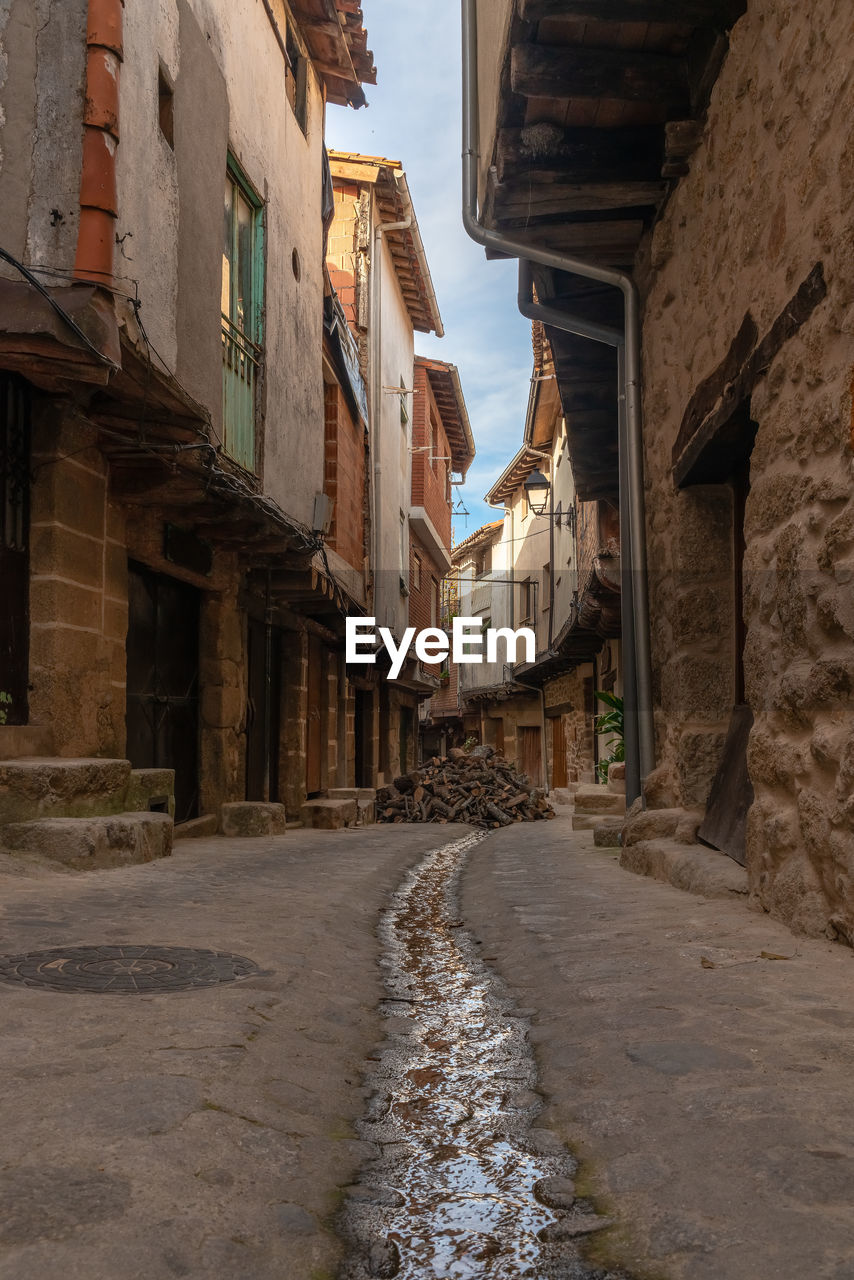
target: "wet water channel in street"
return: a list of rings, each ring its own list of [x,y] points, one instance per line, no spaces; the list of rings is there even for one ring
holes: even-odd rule
[[[359,1182],[351,1188],[338,1225],[349,1249],[339,1280],[613,1280],[626,1278],[586,1264],[579,1250],[584,1238],[610,1225],[589,1203],[575,1196],[573,1159],[553,1131],[535,1126],[542,1104],[523,1011],[516,1010],[496,976],[481,962],[459,916],[458,883],[465,859],[485,833],[473,833],[431,852],[403,881],[381,921],[387,1038],[367,1074],[372,1093],[359,1135],[377,1146],[378,1156],[363,1168]]]

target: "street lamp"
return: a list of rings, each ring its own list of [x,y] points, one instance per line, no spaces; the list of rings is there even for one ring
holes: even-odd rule
[[[530,509],[535,515],[540,516],[546,513],[549,499],[550,485],[548,478],[540,471],[536,467],[530,474],[524,483],[524,488]]]

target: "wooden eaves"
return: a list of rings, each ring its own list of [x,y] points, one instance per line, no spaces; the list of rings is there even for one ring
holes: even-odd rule
[[[331,150],[328,154],[332,178],[374,188],[380,220],[385,223],[404,221],[409,215],[412,224],[407,228],[387,233],[386,238],[400,289],[414,329],[426,333],[434,332],[440,338],[444,332],[424,248],[402,164],[389,159]]]
[[[516,0],[502,67],[494,149],[484,197],[486,224],[524,239],[611,267],[631,270],[641,242],[679,178],[687,172],[692,152],[701,138],[709,96],[727,51],[729,30],[745,10],[745,0]],[[612,349],[548,328],[568,431],[571,463],[580,500],[615,496],[618,486],[616,442],[617,425],[616,358]],[[617,291],[562,273],[535,271],[538,299],[611,326],[622,324],[622,307]]]

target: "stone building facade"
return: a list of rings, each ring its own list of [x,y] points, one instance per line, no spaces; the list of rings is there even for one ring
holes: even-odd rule
[[[746,763],[754,796],[748,819],[745,856],[755,902],[799,929],[854,938],[851,860],[854,853],[854,598],[851,581],[854,540],[850,334],[854,264],[850,244],[854,199],[847,176],[853,94],[846,51],[851,16],[844,5],[821,0],[806,11],[785,3],[750,3],[730,32],[729,51],[711,96],[705,128],[683,176],[642,248],[638,268],[643,282],[646,467],[659,765],[649,793],[657,804],[703,807],[723,754],[733,703],[745,702],[753,713]]]
[[[852,514],[851,314],[854,267],[851,250],[849,8],[835,0],[796,6],[785,0],[716,0],[678,12],[649,0],[631,7],[515,0],[498,7],[479,4],[481,107],[480,201],[492,228],[626,274],[640,291],[645,522],[650,607],[655,761],[644,782],[645,815],[632,814],[626,836],[693,837],[745,865],[752,904],[811,934],[854,940],[852,788],[854,784],[854,631],[851,588]],[[621,373],[613,349],[546,319],[567,425],[568,449],[579,496],[618,504]],[[620,291],[572,270],[533,270],[536,299],[557,312],[620,331],[625,319]]]
[[[450,566],[452,474],[463,477],[474,455],[474,444],[456,366],[414,355],[416,332],[442,334],[442,324],[405,174],[400,163],[380,158],[333,152],[330,157],[335,203],[327,257],[330,276],[355,339],[371,402],[370,612],[379,626],[388,627],[399,641],[409,625],[418,629],[441,626],[442,584]],[[371,687],[363,689],[376,729],[376,769],[381,783],[415,767],[420,755],[421,704],[440,686],[440,673],[410,656],[396,681],[387,679],[389,660],[382,650]],[[361,681],[354,668],[347,675]]]
[[[359,18],[343,13],[338,35],[311,22],[310,6],[272,0],[269,6],[88,0],[34,7],[14,0],[0,14],[2,48],[0,201],[4,210],[0,280],[0,448],[7,521],[3,528],[2,571],[14,585],[2,646],[4,788],[39,764],[59,778],[63,760],[125,758],[161,792],[172,770],[176,821],[218,816],[222,803],[282,801],[296,818],[307,797],[352,782],[355,761],[340,730],[355,713],[343,668],[343,614],[365,601],[364,560],[348,541],[334,569],[323,541],[334,508],[326,492],[331,416],[358,459],[360,404],[342,406],[324,332],[324,114],[330,103],[361,105],[374,74]],[[94,818],[120,804],[119,792],[85,801]]]
[[[523,656],[461,669],[459,684],[463,723],[481,740],[500,749],[538,784],[558,791],[594,781],[601,752],[594,732],[595,690],[602,689],[621,695],[619,527],[612,504],[604,500],[581,502],[576,491],[568,449],[568,439],[550,345],[540,323],[533,324],[534,367],[522,446],[485,497],[490,504],[503,509],[503,519],[476,531],[454,550],[462,609],[493,627],[531,628],[537,640],[533,662]],[[542,488],[537,495],[527,485],[537,475]]]

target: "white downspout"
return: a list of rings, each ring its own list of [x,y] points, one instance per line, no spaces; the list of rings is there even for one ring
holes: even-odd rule
[[[619,441],[627,463],[629,483],[629,542],[635,589],[634,594],[635,645],[637,678],[639,756],[641,785],[655,766],[655,754],[643,478],[643,444],[640,390],[640,305],[637,287],[631,275],[535,245],[483,227],[478,218],[479,114],[477,35],[477,0],[462,0],[463,191],[463,223],[468,236],[485,248],[615,287],[622,292],[624,303],[624,380],[625,428]],[[589,323],[579,320],[577,330],[582,336],[593,337]],[[574,332],[572,317],[564,315],[562,327]]]

